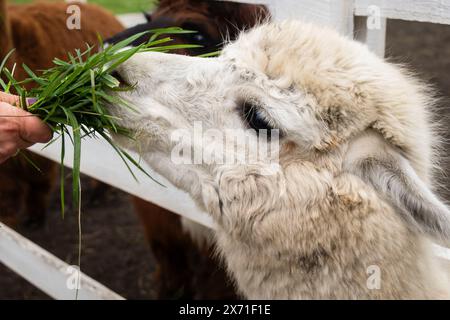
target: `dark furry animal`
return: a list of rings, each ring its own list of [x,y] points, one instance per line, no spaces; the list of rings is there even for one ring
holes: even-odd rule
[[[120,23],[112,14],[98,6],[93,5],[77,4],[81,10],[81,30],[69,30],[66,25],[66,21],[69,16],[66,12],[68,4],[62,3],[46,3],[42,2],[25,5],[8,5],[6,0],[0,0],[0,62],[12,48],[16,48],[9,62],[9,67],[16,63],[17,67],[15,75],[18,80],[27,77],[21,66],[24,63],[37,72],[51,66],[52,60],[56,57],[63,59],[67,59],[67,52],[72,52],[77,48],[86,48],[86,43],[94,45],[98,42],[97,33],[106,38],[124,29]],[[43,221],[48,204],[49,197],[57,172],[57,165],[46,159],[25,151],[27,155],[39,166],[43,173],[39,173],[23,158],[19,156],[11,159],[0,166],[0,220],[15,227],[23,219],[26,224],[39,224]]]
[[[196,31],[196,33],[176,35],[172,37],[176,43],[196,44],[201,46],[200,48],[184,49],[177,52],[182,54],[195,55],[210,53],[219,50],[226,39],[233,39],[238,35],[239,31],[252,27],[261,19],[267,18],[269,14],[265,6],[261,6],[245,4],[218,1],[198,0],[161,0],[156,10],[151,14],[146,14],[147,22],[128,29],[106,40],[111,43],[116,43],[138,33],[154,29],[177,26],[187,30],[191,30]],[[147,41],[151,35],[146,35],[132,42],[135,46]]]

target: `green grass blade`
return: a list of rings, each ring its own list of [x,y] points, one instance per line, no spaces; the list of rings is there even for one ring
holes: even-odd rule
[[[167,187],[164,185],[156,180],[145,171],[135,159],[124,150],[120,148],[119,149],[126,158],[138,169],[142,172],[148,177],[156,183],[163,187]]]
[[[74,153],[73,164],[73,169],[72,196],[74,208],[75,212],[79,211],[78,205],[80,198],[80,176],[81,154],[81,130],[78,121],[75,116],[71,111],[67,110],[66,113],[70,124],[72,128],[73,140]]]
[[[3,70],[7,62],[14,52],[14,49],[13,49],[6,55],[0,64],[0,77],[3,72]],[[0,78],[0,84],[5,92],[9,91],[8,89],[7,91],[7,86],[4,81]]]
[[[34,82],[38,83],[40,85],[45,85],[47,84],[46,81],[36,75],[27,65],[23,64],[22,65],[23,69],[24,69]]]
[[[212,57],[216,57],[220,55],[222,51],[220,50],[218,51],[217,51],[209,53],[199,55],[196,57],[201,57],[205,58]]]
[[[65,169],[64,165],[65,153],[65,138],[64,127],[63,129],[61,124],[61,145],[60,166],[60,192],[61,212],[62,217],[64,220],[65,214]]]
[[[36,170],[40,173],[42,174],[43,173],[42,171],[37,164],[32,161],[32,159],[27,156],[25,152],[20,151],[19,154],[20,155],[25,159],[27,163],[28,163]]]
[[[186,49],[198,48],[202,48],[204,46],[199,45],[189,44],[180,44],[176,45],[160,46],[157,47],[147,48],[142,51],[147,52],[154,51],[159,52],[165,52],[173,50]]]

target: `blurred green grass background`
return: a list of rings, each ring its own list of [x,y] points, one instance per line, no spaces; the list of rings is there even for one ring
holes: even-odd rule
[[[152,9],[156,4],[158,0],[88,0],[89,3],[94,3],[102,6],[110,10],[116,14],[135,12],[148,11]],[[21,4],[35,2],[42,2],[42,0],[10,0],[11,3]],[[61,0],[44,0],[47,1],[63,1]]]

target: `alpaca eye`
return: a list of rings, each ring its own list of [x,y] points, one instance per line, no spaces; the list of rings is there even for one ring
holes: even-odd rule
[[[186,22],[181,25],[182,28],[188,30],[192,30],[196,32],[185,35],[187,36],[186,41],[191,44],[197,44],[203,46],[204,48],[212,46],[214,46],[220,42],[219,39],[215,40],[214,39],[207,31],[202,25],[196,23],[190,22]]]
[[[199,43],[203,43],[206,39],[206,38],[203,34],[199,33],[196,33],[198,34],[194,34],[193,37],[192,37],[195,42]]]
[[[268,130],[268,132],[273,129],[270,125],[265,118],[254,104],[248,102],[244,102],[242,108],[242,116],[245,121],[248,125],[251,128],[255,130],[258,135],[258,131],[264,129]]]

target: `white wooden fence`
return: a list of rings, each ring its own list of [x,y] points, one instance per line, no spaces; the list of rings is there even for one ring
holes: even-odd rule
[[[331,26],[343,34],[364,42],[381,57],[384,53],[386,22],[388,18],[437,23],[450,24],[450,0],[415,0],[409,1],[393,0],[250,0],[232,0],[230,1],[263,4],[268,5],[274,20],[293,19],[301,19],[319,24]],[[92,177],[193,220],[214,229],[214,225],[209,216],[199,210],[187,194],[170,185],[167,181],[155,173],[151,174],[168,187],[163,188],[142,175],[138,175],[140,183],[136,183],[131,177],[121,161],[112,149],[104,141],[90,139],[83,141],[82,156],[82,172]],[[67,287],[68,275],[68,265],[54,256],[0,223],[0,261],[52,297],[58,299],[74,299],[75,291]],[[122,298],[87,276],[81,274],[81,288],[78,295],[79,299],[120,299]],[[45,150],[39,145],[32,147],[32,151],[59,162],[59,145],[55,144]],[[127,15],[120,18],[127,26],[141,21],[138,15]],[[449,250],[438,246],[436,253],[440,256],[450,260]],[[71,167],[72,155],[66,147],[66,164]]]

